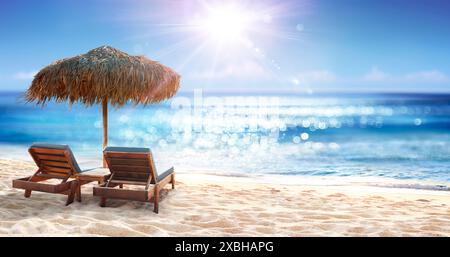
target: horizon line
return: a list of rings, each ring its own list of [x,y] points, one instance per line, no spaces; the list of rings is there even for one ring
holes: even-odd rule
[[[407,91],[395,90],[388,91],[354,90],[317,90],[293,89],[278,89],[270,88],[266,89],[244,88],[196,88],[192,89],[180,89],[176,94],[193,94],[197,90],[201,90],[202,93],[211,94],[211,93],[234,94],[284,94],[311,95],[329,95],[334,94],[338,95],[347,94],[355,94],[378,95],[450,95],[450,91]],[[0,89],[0,94],[4,95],[7,94],[18,94],[26,92],[26,90],[8,90]]]

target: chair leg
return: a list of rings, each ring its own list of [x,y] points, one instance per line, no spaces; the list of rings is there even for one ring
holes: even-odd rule
[[[32,190],[26,189],[24,195],[25,198],[29,198],[31,195]]]
[[[66,203],[66,206],[71,204],[72,203],[73,203],[77,190],[78,185],[77,181],[72,181],[71,184],[70,189]]]
[[[83,201],[81,199],[81,184],[79,184],[77,188],[76,198],[78,202],[79,202]]]
[[[173,177],[171,179],[172,189],[175,189],[175,174],[170,175]]]
[[[158,213],[159,209],[159,186],[157,185],[155,185],[154,190],[154,212],[157,213]]]
[[[101,207],[105,207],[106,205],[106,199],[108,198],[102,197],[101,196],[100,205]]]

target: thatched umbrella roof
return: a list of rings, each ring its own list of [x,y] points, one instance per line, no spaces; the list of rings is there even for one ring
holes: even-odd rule
[[[107,146],[108,141],[107,130],[107,108],[108,104],[119,107],[130,101],[137,105],[141,103],[145,105],[162,101],[171,97],[177,92],[180,82],[180,76],[170,68],[141,56],[132,56],[109,46],[102,46],[81,55],[56,61],[38,72],[33,80],[31,85],[25,95],[25,99],[29,102],[35,102],[42,105],[53,99],[59,102],[67,101],[73,103],[80,102],[88,106],[102,103],[103,123],[103,147]]]
[[[171,69],[155,61],[150,60],[143,56],[132,56],[109,46],[102,46],[81,55],[56,61],[38,72],[25,96],[27,101],[34,101],[41,104],[53,99],[58,102],[67,101],[71,103],[80,102],[89,106],[100,103],[106,98],[112,106],[122,106],[130,101],[136,104],[149,104],[158,102],[172,97],[178,90],[181,77]]]

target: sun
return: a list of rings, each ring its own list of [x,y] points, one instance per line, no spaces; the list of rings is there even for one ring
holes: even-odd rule
[[[198,25],[201,31],[210,39],[223,43],[236,43],[242,41],[246,36],[250,27],[252,19],[252,14],[244,11],[235,6],[217,6],[208,8],[206,16],[198,21]]]

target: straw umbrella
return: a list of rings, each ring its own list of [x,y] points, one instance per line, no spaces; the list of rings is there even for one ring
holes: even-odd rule
[[[103,149],[108,145],[108,103],[115,107],[120,107],[129,102],[146,105],[159,102],[174,96],[179,87],[180,76],[171,69],[155,61],[150,60],[142,56],[132,56],[109,46],[102,46],[81,55],[56,61],[38,72],[35,76],[30,87],[25,94],[25,99],[29,102],[35,102],[42,105],[53,99],[57,102],[67,101],[71,104],[79,102],[87,106],[102,104],[103,128]],[[106,167],[105,159],[102,166]]]

